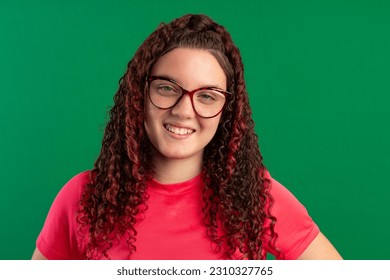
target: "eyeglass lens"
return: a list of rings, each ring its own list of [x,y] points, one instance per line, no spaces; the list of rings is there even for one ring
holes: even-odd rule
[[[225,95],[217,90],[212,88],[202,88],[190,93],[194,109],[199,116],[209,118],[218,115],[221,111],[225,103]],[[170,81],[165,80],[161,79],[155,79],[150,82],[149,87],[149,96],[152,103],[157,107],[161,109],[168,109],[176,105],[181,98],[183,94],[184,90],[178,85]]]

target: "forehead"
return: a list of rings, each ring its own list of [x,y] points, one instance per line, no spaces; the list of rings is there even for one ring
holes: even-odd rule
[[[216,86],[226,89],[226,76],[218,61],[211,53],[206,50],[190,48],[176,48],[160,57],[153,66],[150,74],[156,76],[164,76],[172,79],[180,83],[183,87],[192,88],[207,86]]]

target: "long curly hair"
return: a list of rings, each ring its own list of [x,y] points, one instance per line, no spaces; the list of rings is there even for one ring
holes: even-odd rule
[[[144,129],[144,110],[146,78],[150,70],[159,57],[178,46],[208,50],[216,58],[227,76],[228,90],[234,94],[228,99],[217,131],[211,142],[205,147],[203,164],[205,187],[203,191],[203,207],[205,230],[216,251],[220,252],[227,258],[233,258],[234,252],[241,252],[242,258],[253,259],[265,259],[263,240],[266,240],[268,246],[275,249],[276,233],[273,228],[276,220],[270,213],[273,201],[269,191],[270,182],[266,175],[266,169],[263,163],[256,136],[244,78],[244,69],[239,51],[225,28],[204,15],[193,15],[189,14],[174,20],[167,24],[161,24],[141,45],[128,65],[126,72],[119,82],[119,88],[114,97],[114,105],[110,112],[110,118],[105,130],[100,154],[95,163],[90,180],[83,193],[77,218],[80,225],[79,233],[85,228],[86,258],[93,259],[98,252],[110,260],[109,249],[125,235],[129,249],[128,258],[136,249],[135,241],[137,236],[136,215],[147,209],[148,198],[146,181],[153,177],[153,169],[150,151],[150,143]],[[218,227],[222,227],[223,236],[218,236]]]

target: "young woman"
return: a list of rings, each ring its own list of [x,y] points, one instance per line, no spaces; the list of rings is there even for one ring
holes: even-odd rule
[[[269,252],[279,259],[340,259],[341,257],[312,220],[305,209],[290,192],[273,179],[263,164],[246,91],[241,57],[228,32],[205,15],[186,15],[167,24],[162,24],[145,40],[129,63],[127,71],[121,79],[104,137],[101,151],[93,170],[82,173],[71,179],[59,193],[51,208],[39,237],[33,259],[264,259]]]

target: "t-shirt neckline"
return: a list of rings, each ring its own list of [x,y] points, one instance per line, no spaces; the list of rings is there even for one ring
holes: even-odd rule
[[[197,192],[202,191],[204,185],[203,180],[203,174],[202,172],[191,179],[181,182],[166,184],[161,183],[153,179],[147,182],[148,188],[151,191],[166,195],[181,195],[193,192]]]

